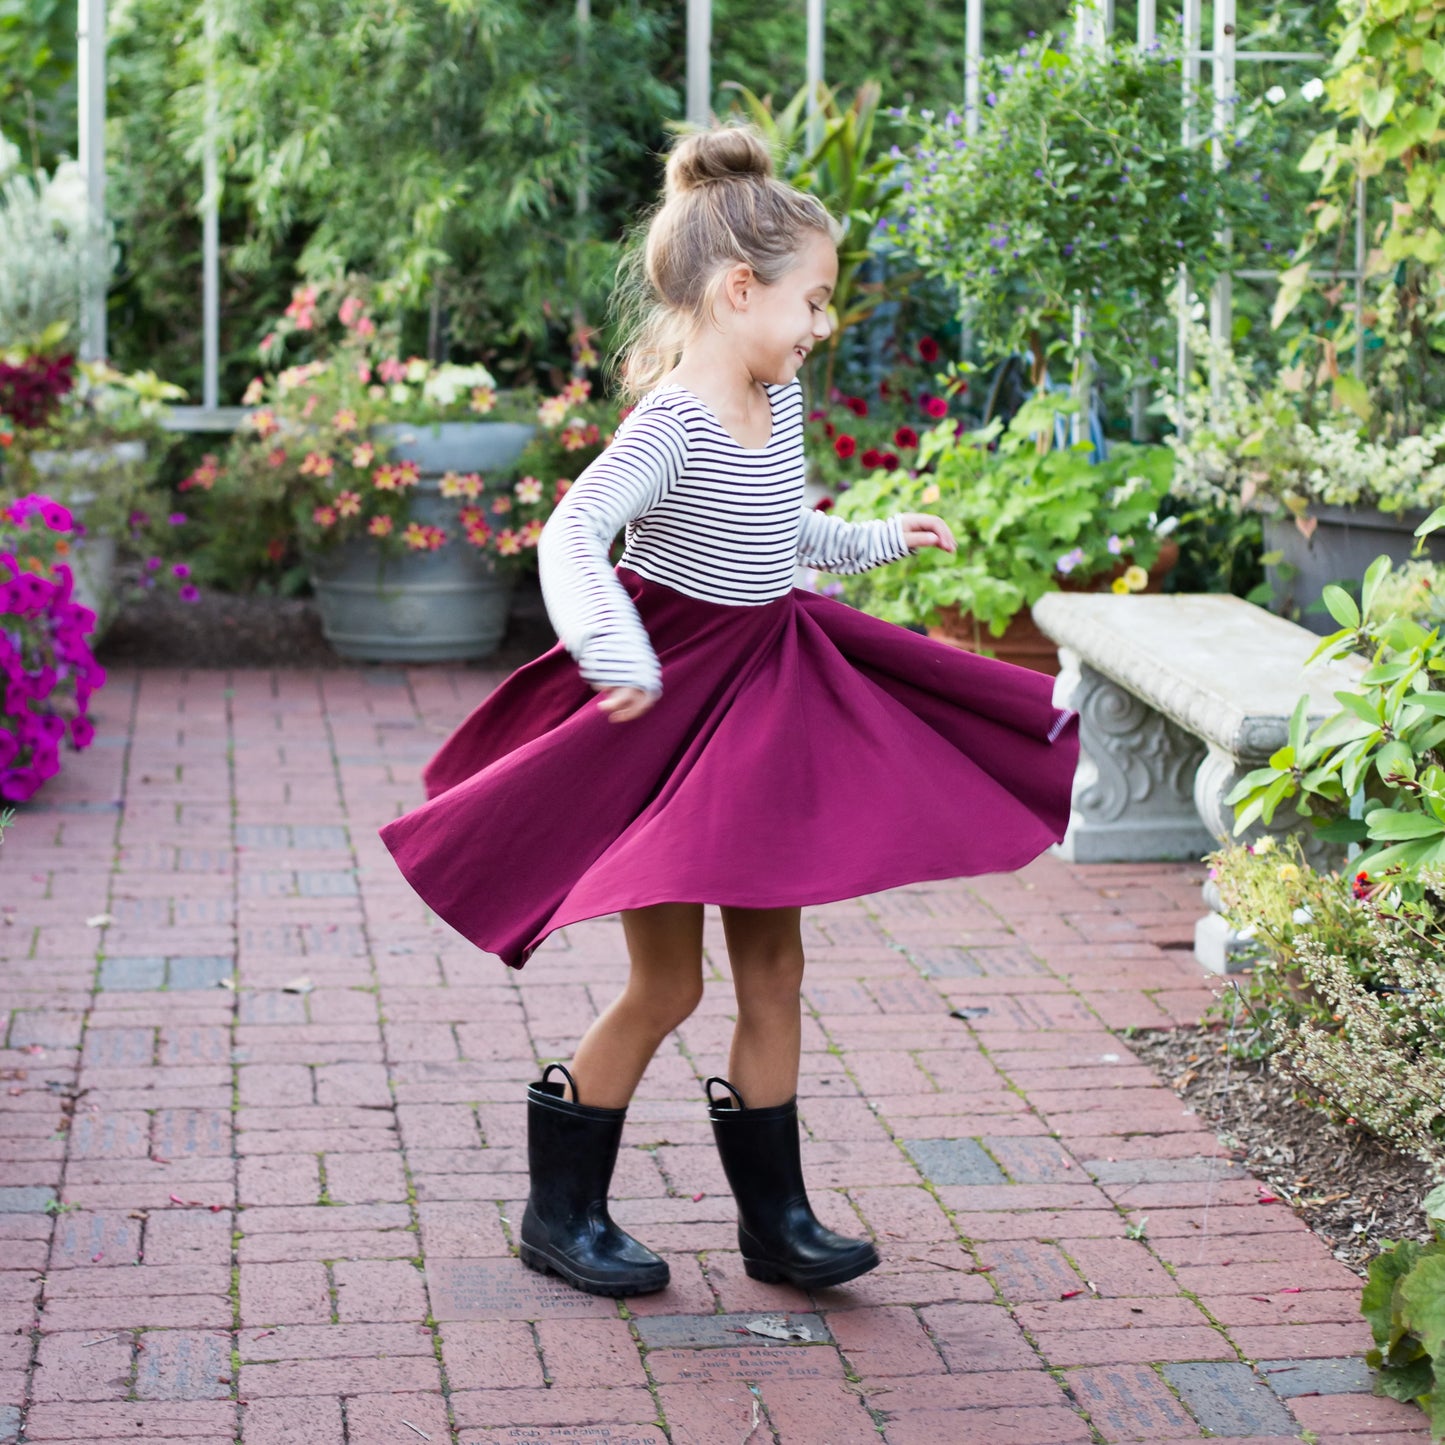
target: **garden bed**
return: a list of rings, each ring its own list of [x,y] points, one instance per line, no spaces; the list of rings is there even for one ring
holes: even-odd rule
[[[1335,1257],[1362,1275],[1383,1241],[1409,1238],[1425,1241],[1431,1236],[1418,1206],[1433,1184],[1425,1164],[1390,1148],[1362,1130],[1337,1123],[1320,1110],[1295,1101],[1302,1086],[1279,1072],[1270,1062],[1230,1059],[1222,1027],[1138,1032],[1129,1038],[1130,1047],[1187,1101],[1233,1151],[1233,1157],[1271,1187],[1332,1250]]]

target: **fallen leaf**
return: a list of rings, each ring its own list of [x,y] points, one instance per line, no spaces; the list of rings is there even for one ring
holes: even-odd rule
[[[1282,1294],[1297,1294],[1302,1292],[1301,1287],[1287,1287],[1277,1291]]]
[[[744,1328],[750,1333],[761,1336],[786,1341],[811,1341],[813,1337],[810,1329],[805,1326],[789,1324],[786,1316],[778,1315],[760,1317],[746,1322]]]
[[[1068,1300],[1082,1295],[1084,1291],[1080,1289],[1075,1289],[1061,1293],[1059,1297],[1062,1300]]]
[[[699,1202],[704,1199],[705,1195],[702,1191],[692,1196],[692,1202]]]
[[[186,1201],[179,1196],[171,1192],[168,1197],[171,1203],[182,1206],[186,1206]]]

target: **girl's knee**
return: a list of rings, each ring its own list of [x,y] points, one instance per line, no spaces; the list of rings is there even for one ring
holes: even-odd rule
[[[633,991],[632,1002],[634,1009],[646,1020],[651,1032],[661,1039],[685,1022],[697,1009],[703,994],[703,984],[700,975],[694,980],[673,982],[663,989],[653,987],[643,991]]]
[[[782,949],[764,956],[752,956],[744,962],[733,961],[734,988],[741,1008],[787,1009],[797,1006],[804,978],[804,958],[800,950]]]

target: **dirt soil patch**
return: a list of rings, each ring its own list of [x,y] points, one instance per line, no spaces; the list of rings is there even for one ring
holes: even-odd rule
[[[1363,1130],[1335,1122],[1323,1112],[1296,1099],[1307,1086],[1282,1074],[1273,1062],[1230,1059],[1222,1026],[1139,1032],[1129,1038],[1130,1047],[1209,1123],[1239,1162],[1267,1184],[1325,1241],[1337,1258],[1362,1275],[1384,1240],[1431,1237],[1418,1203],[1433,1185],[1425,1164],[1396,1151]]]
[[[347,664],[337,657],[324,638],[316,606],[311,598],[204,591],[198,603],[181,603],[174,595],[156,590],[130,599],[111,625],[96,652],[101,662],[112,666],[205,669],[285,667],[334,669],[367,664]],[[555,642],[535,579],[520,583],[513,600],[508,631],[500,650],[482,664],[490,670],[511,670],[540,655]]]

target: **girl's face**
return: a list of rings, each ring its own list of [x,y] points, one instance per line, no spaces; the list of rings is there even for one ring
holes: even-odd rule
[[[798,250],[796,262],[774,285],[763,285],[748,271],[749,279],[734,296],[736,332],[751,374],[759,381],[778,384],[793,380],[813,346],[831,334],[828,306],[837,280],[838,263],[835,245],[825,233],[812,231]]]

